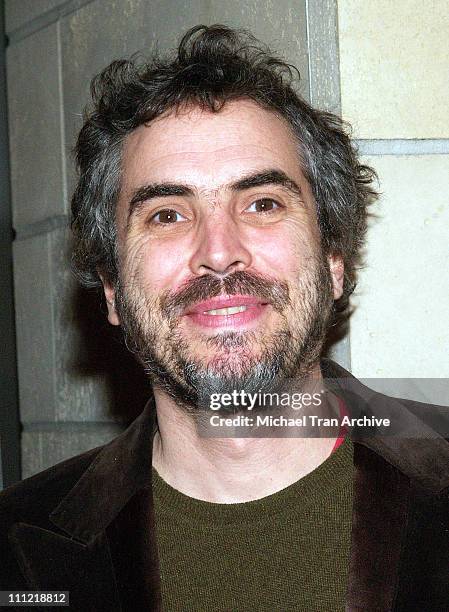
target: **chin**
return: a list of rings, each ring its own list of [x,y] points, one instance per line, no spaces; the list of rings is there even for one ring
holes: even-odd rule
[[[209,362],[207,366],[207,370],[214,374],[226,377],[238,376],[239,377],[247,375],[259,362],[257,359],[238,356],[234,354],[221,356],[216,357]]]
[[[205,351],[204,347],[201,355],[195,360],[200,368],[204,368],[208,370],[217,371],[217,373],[226,375],[228,372],[230,375],[243,373],[258,364],[262,357],[261,351],[255,347],[246,345],[245,346],[239,345],[225,346],[215,347]]]

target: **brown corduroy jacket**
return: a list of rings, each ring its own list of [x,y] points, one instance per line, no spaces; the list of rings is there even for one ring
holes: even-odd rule
[[[70,591],[70,609],[78,612],[161,611],[160,586],[151,484],[151,464],[154,423],[153,409],[150,404],[126,431],[110,443],[62,463],[5,490],[0,496],[0,590]],[[381,414],[397,410],[402,411],[410,437],[358,438],[354,431],[354,497],[349,576],[345,610],[349,612],[449,612],[449,443],[441,436],[421,437],[427,416],[434,407],[374,394]],[[324,375],[338,378],[344,396],[344,379],[351,382],[351,392],[345,399],[349,412],[360,413],[359,404],[367,389],[338,365],[326,360],[321,363]],[[445,419],[448,413],[440,409],[438,418]]]

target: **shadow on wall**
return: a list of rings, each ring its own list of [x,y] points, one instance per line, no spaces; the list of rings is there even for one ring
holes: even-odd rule
[[[134,357],[127,349],[122,338],[120,329],[109,324],[107,320],[106,309],[102,299],[97,292],[84,289],[79,286],[74,289],[73,296],[73,307],[74,323],[80,335],[79,348],[70,365],[71,373],[78,379],[100,377],[104,382],[109,400],[108,413],[117,421],[127,424],[136,418],[152,395],[151,386],[140,365]]]
[[[328,357],[333,358],[332,354],[333,348],[349,334],[349,322],[351,310],[347,315],[340,320],[333,326],[329,329],[322,353],[322,357]]]

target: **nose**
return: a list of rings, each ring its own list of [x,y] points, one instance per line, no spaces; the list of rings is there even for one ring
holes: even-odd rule
[[[190,267],[193,274],[197,275],[214,274],[222,276],[230,273],[247,269],[252,263],[251,253],[244,242],[242,233],[237,224],[230,216],[221,211],[214,214],[210,214],[207,219],[203,219],[198,231],[196,242],[196,247],[190,261]]]

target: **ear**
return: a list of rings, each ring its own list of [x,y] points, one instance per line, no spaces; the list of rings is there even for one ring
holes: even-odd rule
[[[115,289],[113,285],[107,280],[103,274],[99,273],[101,279],[103,284],[103,289],[106,301],[108,312],[108,320],[111,324],[116,326],[120,325],[120,321],[115,305]]]
[[[332,254],[328,256],[329,267],[331,275],[333,290],[334,300],[338,300],[341,296],[343,292],[344,274],[344,264],[342,256],[339,254]]]

